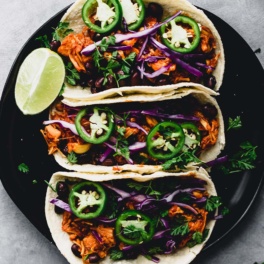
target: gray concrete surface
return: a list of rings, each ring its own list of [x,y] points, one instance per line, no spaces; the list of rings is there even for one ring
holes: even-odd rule
[[[31,264],[63,264],[67,263],[54,246],[36,230],[15,205],[7,194],[0,182],[0,264],[20,263]],[[70,0],[47,0],[43,1],[33,0],[22,1],[18,0],[1,1],[0,18],[0,90],[1,95],[4,84],[12,64],[23,45],[30,36],[47,20],[63,8],[73,2]],[[213,263],[218,264],[247,264],[260,263],[264,262],[264,190],[262,190],[258,196],[251,210],[240,226],[222,243],[215,247],[204,256],[203,260],[194,263],[205,264]],[[237,31],[248,43],[253,50],[260,48],[261,52],[256,54],[264,68],[264,0],[191,0],[192,3],[208,10],[223,19]],[[1,129],[4,129],[4,124],[1,124]]]

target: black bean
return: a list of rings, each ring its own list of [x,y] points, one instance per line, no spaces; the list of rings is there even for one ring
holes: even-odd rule
[[[61,42],[59,41],[54,40],[50,42],[50,49],[53,51],[57,51],[61,44]]]
[[[56,186],[56,190],[59,197],[62,198],[67,198],[69,194],[69,189],[68,185],[64,182],[62,181],[58,181],[60,182],[57,182]]]
[[[81,72],[80,74],[80,78],[78,82],[79,85],[83,87],[87,87],[88,86],[88,82],[90,78],[88,74]]]
[[[96,79],[95,82],[95,87],[101,89],[103,84],[104,78],[105,77],[100,77]]]
[[[109,74],[107,77],[107,81],[105,85],[106,89],[110,89],[116,87],[117,85],[115,80],[113,76]]]
[[[160,86],[168,84],[168,80],[165,78],[160,78],[156,80],[156,85]]]
[[[99,254],[94,253],[92,254],[90,254],[88,258],[89,259],[89,263],[98,263],[100,259],[101,258],[97,255]]]
[[[93,38],[94,41],[97,42],[95,41],[100,41],[102,39],[102,35],[98,33],[96,33]]]
[[[214,88],[216,84],[216,80],[215,76],[211,75],[207,76],[204,80],[204,85],[212,89]]]
[[[216,117],[217,115],[217,110],[215,106],[211,104],[207,103],[209,104],[205,104],[203,107],[202,111],[205,116],[206,117],[210,119],[212,119]]]
[[[88,61],[87,63],[86,61],[85,67],[87,70],[92,71],[94,68],[94,63],[92,61]]]
[[[159,22],[161,19],[163,14],[163,10],[162,6],[156,3],[150,2],[152,3],[149,3],[146,12],[147,10],[147,16],[155,17]]]
[[[94,94],[99,92],[101,90],[96,88],[97,87],[91,87],[91,93]]]
[[[102,162],[102,165],[105,166],[110,166],[114,165],[114,163],[112,159],[111,158],[107,158],[106,160]]]
[[[141,84],[142,82],[142,78],[141,80],[140,75],[138,71],[136,71],[132,74],[131,79],[131,86],[137,86]]]
[[[91,77],[91,79],[87,81],[89,82],[87,83],[89,87],[94,87],[95,82],[94,81]]]
[[[81,255],[79,250],[80,248],[77,244],[73,244],[71,247],[71,249],[74,255],[77,257],[81,258]]]

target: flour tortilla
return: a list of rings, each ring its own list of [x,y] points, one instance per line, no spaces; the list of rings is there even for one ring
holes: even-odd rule
[[[144,95],[144,94],[156,96],[161,93],[172,92],[182,86],[181,83],[155,87],[151,86],[136,86],[132,87],[130,86],[118,88],[114,88],[94,94],[91,91],[89,87],[85,88],[78,86],[72,86],[65,82],[65,87],[63,95],[65,99],[64,102],[71,104],[72,99],[74,102],[81,101],[84,105],[96,104],[99,100],[121,102],[125,100],[133,100],[138,94]],[[160,4],[164,10],[164,18],[172,15],[178,10],[182,10],[188,15],[193,18],[199,23],[206,26],[210,29],[216,40],[217,47],[216,48],[216,53],[221,53],[216,67],[213,74],[215,77],[217,82],[214,90],[218,91],[222,83],[223,79],[225,64],[225,59],[224,50],[221,38],[213,23],[206,15],[203,11],[197,8],[188,1],[184,0],[166,1],[168,0],[155,0],[154,2]],[[82,32],[82,30],[85,25],[82,19],[81,10],[82,12],[82,7],[86,0],[76,0],[63,16],[61,20],[63,22],[68,22],[71,29],[76,33]],[[147,6],[148,4],[154,0],[144,0],[144,2]],[[210,94],[212,89],[205,87],[203,88]],[[188,85],[188,83],[183,83],[183,85]]]
[[[99,182],[111,180],[133,179],[140,182],[148,181],[157,178],[168,176],[172,177],[187,176],[192,176],[206,181],[207,185],[206,187],[209,195],[218,196],[213,182],[207,172],[202,167],[198,170],[179,173],[172,173],[158,172],[151,175],[142,176],[138,174],[124,174],[120,175],[112,174],[113,175],[108,174],[104,175],[100,174],[96,175],[92,174],[86,174],[74,172],[57,172],[53,174],[49,182],[51,186],[55,186],[56,182],[67,179],[78,182],[81,179]],[[62,216],[55,213],[54,210],[54,205],[50,203],[51,198],[56,198],[56,193],[49,187],[48,187],[45,200],[45,215],[48,226],[53,239],[57,247],[70,264],[82,264],[82,260],[74,256],[71,250],[72,243],[69,238],[69,235],[61,230],[62,220]],[[173,264],[188,264],[200,253],[210,236],[215,225],[215,220],[210,220],[206,227],[209,231],[208,236],[204,242],[191,248],[186,247],[177,251],[176,253],[168,255],[156,255],[160,259],[160,263]],[[129,260],[113,261],[108,257],[100,262],[103,264],[134,264],[132,263],[150,264],[151,261],[140,255],[136,260]]]
[[[179,100],[185,96],[192,95],[196,97],[202,104],[209,103],[215,106],[218,112],[217,116],[219,123],[219,132],[217,141],[215,145],[208,149],[202,152],[199,158],[203,161],[206,162],[213,160],[218,156],[223,149],[225,145],[225,140],[224,123],[222,113],[220,108],[215,98],[209,95],[198,87],[194,86],[195,87],[183,87],[180,89],[175,90],[173,94],[169,93],[159,94],[153,100],[153,96],[147,97],[147,95],[137,96],[137,101],[141,101],[140,99],[145,102],[150,101],[159,101],[170,100],[175,99],[175,101]],[[106,166],[87,164],[80,165],[70,163],[67,158],[57,151],[54,156],[59,165],[68,170],[74,171],[96,173],[111,173],[133,172],[143,174],[149,174],[158,171],[162,170],[162,165],[133,165],[129,164],[114,166]],[[82,106],[75,102],[70,105],[74,107]]]

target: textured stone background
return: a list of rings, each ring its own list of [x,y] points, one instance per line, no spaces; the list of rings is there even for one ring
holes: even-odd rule
[[[38,232],[14,204],[0,182],[0,264],[20,263],[33,264],[66,264],[66,261],[52,244]],[[45,22],[63,8],[71,3],[71,0],[48,0],[42,1],[34,0],[20,1],[22,0],[2,1],[0,13],[0,68],[0,95],[1,95],[4,84],[13,62],[24,44],[31,35]],[[204,255],[203,259],[198,259],[193,263],[206,264],[212,263],[219,264],[252,264],[255,262],[264,263],[264,255],[263,251],[264,247],[264,190],[262,190],[258,196],[250,212],[238,228],[223,242]],[[205,9],[220,17],[235,29],[247,42],[252,49],[254,51],[260,48],[261,52],[256,54],[264,68],[264,0],[191,0],[192,3]],[[4,129],[4,124],[1,124],[1,129]]]

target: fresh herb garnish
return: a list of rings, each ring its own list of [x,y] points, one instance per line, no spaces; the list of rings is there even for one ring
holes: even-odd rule
[[[153,189],[152,185],[152,181],[150,181],[147,183],[143,183],[132,181],[127,183],[128,187],[129,187],[138,191],[143,191],[143,189],[145,194],[158,196],[161,195],[161,192],[157,191],[158,190]]]
[[[77,163],[78,160],[76,155],[73,151],[71,152],[67,155],[67,157],[68,161],[73,164]]]
[[[34,179],[32,182],[33,184],[37,184],[37,180]]]
[[[230,213],[230,212],[229,208],[225,207],[223,207],[221,211],[221,214],[224,216]]]
[[[171,235],[176,236],[178,235],[183,236],[189,233],[190,230],[189,229],[188,223],[185,223],[179,226],[173,227],[171,230]]]
[[[116,51],[110,52],[105,53],[110,45],[115,45],[115,36],[110,36],[102,39],[101,43],[97,46],[92,56],[97,68],[98,68],[98,72],[102,74],[104,78],[103,85],[105,85],[108,81],[108,77],[111,76],[115,81],[119,88],[119,81],[129,77],[131,72],[131,66],[135,60],[136,54],[135,52],[130,53],[127,57],[121,58],[120,54]]]
[[[207,200],[205,205],[205,209],[210,212],[212,212],[220,206],[222,205],[222,202],[220,197],[218,196],[210,196]]]
[[[207,237],[209,233],[209,229],[205,229],[203,233],[199,232],[198,231],[193,233],[192,238],[193,239],[187,242],[187,246],[190,248],[196,246],[194,245],[200,244],[205,241],[205,240]]]
[[[241,150],[236,153],[230,158],[228,160],[227,164],[220,167],[225,174],[229,174],[239,172],[245,170],[250,170],[255,168],[255,164],[254,164],[257,158],[256,150],[257,146],[253,146],[249,141],[246,141],[240,144],[240,146]]]
[[[36,38],[36,40],[40,41],[42,47],[50,48],[50,43],[48,39],[47,35],[42,35],[44,36],[40,36]]]
[[[123,258],[124,256],[124,255],[122,251],[117,249],[114,249],[110,251],[110,259],[115,260],[119,260]]]
[[[116,140],[115,148],[115,152],[114,156],[119,156],[119,155],[123,157],[127,160],[131,159],[130,158],[129,143],[127,139],[125,137],[126,125],[126,121],[128,117],[129,114],[125,114],[123,118],[122,119],[119,115],[118,118],[122,120],[123,124],[123,126],[117,127],[117,132],[118,134]]]
[[[142,241],[146,240],[148,238],[148,234],[144,229],[136,227],[133,225],[129,225],[123,229],[123,234],[128,237],[128,238],[137,240]]]
[[[56,193],[57,192],[55,188],[46,180],[43,181],[52,189],[52,191]]]
[[[187,164],[191,162],[197,163],[199,164],[203,162],[195,155],[195,150],[191,151],[193,152],[189,152],[189,151],[181,153],[180,155],[173,158],[169,160],[162,164],[162,165],[163,170],[168,170],[172,168],[172,166],[176,166],[175,165],[179,168],[183,169],[185,166]]]
[[[159,247],[153,247],[148,250],[148,254],[153,255],[158,254],[163,252],[163,250]]]
[[[59,22],[58,26],[55,29],[54,27],[54,31],[52,35],[54,40],[58,41],[61,39],[59,38],[63,38],[65,37],[72,32],[73,32],[73,30],[69,28],[68,29],[69,23],[67,22]]]
[[[24,173],[28,173],[29,171],[29,167],[24,163],[22,163],[18,165],[18,170]]]
[[[71,62],[69,62],[65,65],[66,73],[66,77],[65,75],[66,80],[69,84],[74,86],[77,85],[77,81],[80,80],[80,75],[78,71],[76,70]]]
[[[242,127],[242,123],[240,115],[239,117],[238,115],[235,119],[229,118],[228,122],[228,126],[227,131],[231,130],[232,129],[238,129]]]
[[[105,208],[105,212],[106,216],[110,219],[113,219],[117,217],[118,209],[118,204],[117,199],[115,195],[109,195],[108,198],[108,205],[106,209]]]

